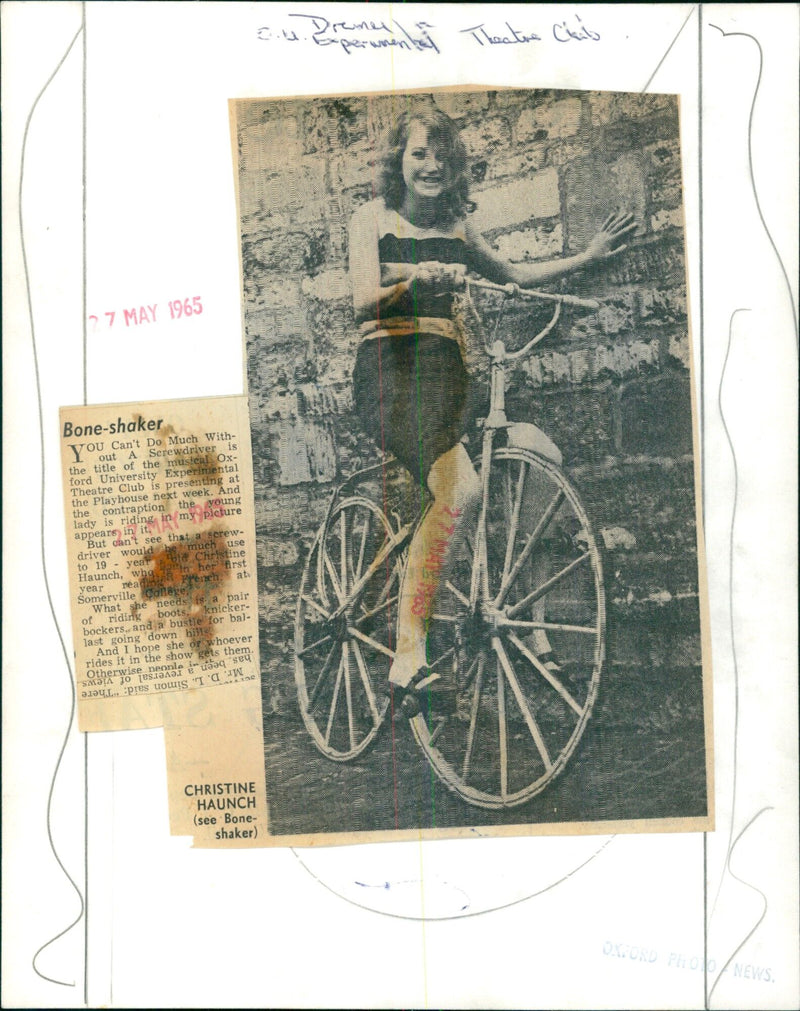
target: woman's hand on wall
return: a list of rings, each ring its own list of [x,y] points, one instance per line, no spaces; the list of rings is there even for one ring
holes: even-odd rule
[[[633,214],[628,212],[614,211],[605,221],[598,232],[591,240],[586,248],[584,255],[586,260],[590,262],[607,259],[620,253],[628,247],[625,240],[631,236],[638,226]]]

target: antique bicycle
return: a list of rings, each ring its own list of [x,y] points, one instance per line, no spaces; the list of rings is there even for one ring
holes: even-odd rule
[[[503,294],[493,338],[483,343],[491,365],[490,403],[476,463],[481,481],[481,503],[461,548],[441,575],[440,588],[427,623],[427,662],[448,684],[451,694],[430,694],[426,708],[408,720],[417,742],[440,779],[466,802],[485,808],[511,808],[537,795],[562,771],[582,736],[597,696],[605,649],[605,607],[601,558],[581,499],[557,462],[540,451],[542,433],[532,425],[508,420],[505,407],[507,365],[524,358],[554,329],[563,304],[596,310],[599,302],[471,279],[466,282],[467,305],[474,307],[470,291],[474,286]],[[408,545],[426,509],[405,523],[399,511],[388,506],[393,477],[385,462],[356,472],[335,491],[306,561],[297,600],[295,620],[295,678],[302,719],[317,748],[332,761],[349,761],[364,753],[394,707],[388,673],[394,655],[394,621]],[[503,306],[514,296],[543,300],[556,304],[548,324],[518,350],[510,353],[498,335]]]

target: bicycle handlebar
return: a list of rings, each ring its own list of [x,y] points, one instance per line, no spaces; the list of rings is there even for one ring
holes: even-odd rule
[[[593,299],[586,299],[571,295],[550,293],[536,290],[523,289],[513,283],[504,285],[481,279],[470,279],[466,281],[466,285],[502,292],[510,296],[544,300],[594,310],[600,308],[600,301]]]

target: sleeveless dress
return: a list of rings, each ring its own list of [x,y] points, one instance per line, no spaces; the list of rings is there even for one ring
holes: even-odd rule
[[[353,375],[355,410],[367,434],[383,451],[390,450],[411,473],[416,482],[423,483],[434,460],[459,442],[466,428],[469,412],[469,378],[463,358],[460,334],[453,320],[453,297],[450,293],[415,296],[409,291],[378,319],[361,326],[365,338],[358,350]],[[434,262],[469,266],[465,239],[439,231],[426,235],[383,206],[377,211],[380,264]]]

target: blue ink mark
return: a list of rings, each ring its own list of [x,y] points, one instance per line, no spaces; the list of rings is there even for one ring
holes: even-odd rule
[[[511,36],[490,34],[483,23],[459,30],[462,33],[469,33],[480,46],[493,45],[521,44],[541,40],[540,36],[534,33],[528,35],[515,29],[506,20],[505,25]]]
[[[584,41],[588,40],[599,41],[601,37],[599,33],[587,27],[583,22],[579,15],[575,14],[574,18],[577,23],[573,28],[569,26],[566,19],[561,22],[553,24],[552,29],[553,36],[558,42],[563,43],[569,42],[573,40],[578,41]]]
[[[432,51],[439,55],[440,50],[427,29],[435,27],[425,20],[413,23],[418,35],[408,30],[396,19],[389,26],[385,21],[366,19],[356,22],[332,21],[322,15],[301,13],[290,13],[288,17],[305,19],[304,23],[311,31],[311,35],[299,38],[296,32],[288,34],[283,30],[283,37],[291,41],[310,41],[321,47],[336,46],[348,56],[358,50],[394,47],[404,50],[418,52]],[[265,42],[277,38],[268,26],[258,30],[257,37]],[[395,33],[395,26],[401,35]]]

